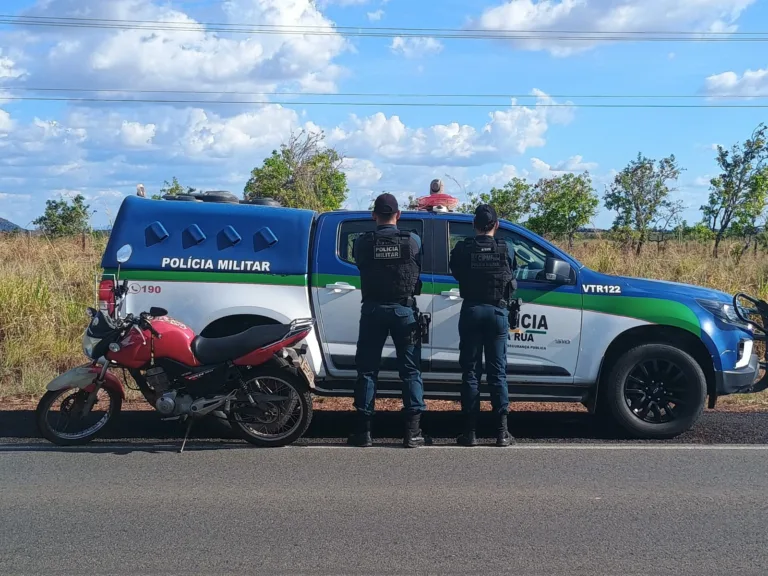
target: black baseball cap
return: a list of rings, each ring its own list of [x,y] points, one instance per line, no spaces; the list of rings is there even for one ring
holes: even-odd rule
[[[378,214],[396,214],[399,210],[397,199],[391,193],[383,193],[376,198],[373,211]]]
[[[475,209],[474,224],[476,229],[483,230],[490,229],[498,220],[497,214],[493,206],[486,204],[481,204]]]

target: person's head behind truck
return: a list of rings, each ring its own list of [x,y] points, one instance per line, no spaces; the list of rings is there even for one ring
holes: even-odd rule
[[[375,199],[372,215],[378,225],[395,225],[401,214],[397,200],[391,193],[383,193]]]
[[[474,216],[474,226],[475,230],[478,235],[488,235],[493,236],[498,228],[499,222],[497,214],[494,208],[489,204],[481,204],[476,208]]]

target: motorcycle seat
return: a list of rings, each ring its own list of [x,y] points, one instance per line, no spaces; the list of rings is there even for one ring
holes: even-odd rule
[[[235,335],[213,338],[195,337],[191,345],[192,352],[201,364],[216,364],[240,358],[255,350],[279,341],[287,335],[290,329],[290,325],[277,324],[273,325],[256,326]]]

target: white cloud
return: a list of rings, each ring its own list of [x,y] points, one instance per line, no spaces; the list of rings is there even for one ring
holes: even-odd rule
[[[355,158],[345,158],[342,164],[342,168],[346,175],[349,187],[363,187],[368,188],[380,182],[383,176],[382,170],[377,167],[371,160]]]
[[[573,173],[595,170],[599,165],[593,162],[583,162],[583,157],[580,155],[575,155],[554,165],[551,165],[538,158],[532,158],[531,163],[533,170],[540,175],[548,175],[552,173],[556,174]]]
[[[488,174],[483,174],[472,179],[466,187],[469,192],[488,192],[492,187],[501,188],[513,178],[526,178],[530,175],[527,170],[519,170],[515,165],[503,165],[498,171]]]
[[[276,105],[269,105],[256,110],[227,118],[201,109],[195,109],[190,111],[186,129],[179,142],[183,153],[195,157],[210,155],[221,157],[278,147],[281,142],[287,139],[290,132],[299,126],[298,116],[295,111]]]
[[[12,194],[0,192],[0,200],[12,202],[26,202],[31,200],[31,195],[27,194]]]
[[[0,110],[0,137],[5,136],[13,130],[14,124],[13,120],[11,118],[9,113],[1,109]]]
[[[535,105],[531,107],[524,106],[491,112],[488,120],[482,128],[457,123],[441,124],[419,128],[410,128],[397,116],[388,117],[381,112],[362,119],[353,115],[348,122],[328,131],[328,140],[350,156],[377,156],[395,163],[431,165],[441,164],[470,166],[501,160],[514,153],[523,154],[528,148],[545,146],[545,135],[550,122],[564,124],[571,122],[573,111],[570,107],[558,109]],[[538,104],[545,105],[554,103],[552,99],[542,92],[534,89]]]
[[[732,32],[736,30],[736,22],[746,8],[757,0],[649,0],[508,0],[486,10],[474,21],[470,22],[469,28],[478,28],[490,31],[530,31],[538,34],[515,34],[532,37],[510,40],[514,46],[528,50],[546,50],[557,56],[564,56],[589,49],[598,44],[607,43],[587,40],[562,40],[562,34],[555,34],[549,39],[541,31],[562,30],[588,32],[625,32],[649,30],[662,32],[687,31],[723,31]]]
[[[390,48],[392,52],[410,59],[420,58],[426,56],[440,53],[443,48],[443,44],[436,39],[431,37],[420,37],[414,38],[408,37],[404,38],[398,36],[393,39]]]
[[[143,124],[136,122],[123,121],[120,131],[120,136],[123,144],[129,147],[141,147],[149,145],[154,137],[156,132],[156,124]]]
[[[375,10],[377,11],[367,13],[367,16],[370,21],[380,21],[383,17],[385,12],[381,9]]]
[[[768,95],[768,68],[754,70],[748,69],[741,75],[731,71],[725,72],[707,77],[705,81],[705,91],[712,96],[725,96],[730,95],[752,97],[764,96]]]
[[[84,34],[80,28],[53,28],[39,31],[34,39],[37,49],[46,49],[45,57],[29,59],[30,77],[43,76],[48,84],[107,89],[126,88],[151,90],[168,89],[239,91],[273,90],[284,83],[302,89],[334,89],[336,80],[343,70],[332,62],[348,45],[339,34],[317,35],[234,35],[198,28],[198,22],[181,10],[159,5],[150,0],[46,0],[29,13],[49,17],[80,17],[170,22],[186,30],[94,29]],[[310,0],[229,0],[222,5],[229,23],[257,22],[266,25],[316,26],[327,27],[333,25]]]
[[[24,71],[18,68],[15,61],[7,56],[3,56],[4,52],[2,48],[0,48],[0,83],[19,78],[24,75]]]

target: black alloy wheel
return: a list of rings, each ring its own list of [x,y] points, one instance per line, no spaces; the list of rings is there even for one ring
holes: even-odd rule
[[[641,420],[653,424],[660,424],[673,421],[677,416],[676,410],[684,411],[686,403],[686,383],[685,374],[682,369],[673,362],[665,359],[650,359],[639,362],[626,378],[624,385],[624,397],[628,406],[635,416]]]
[[[671,439],[690,429],[703,413],[707,395],[707,384],[703,369],[688,352],[671,344],[663,343],[644,343],[626,351],[612,361],[602,376],[597,391],[598,412],[606,416],[631,437],[643,439]]]

